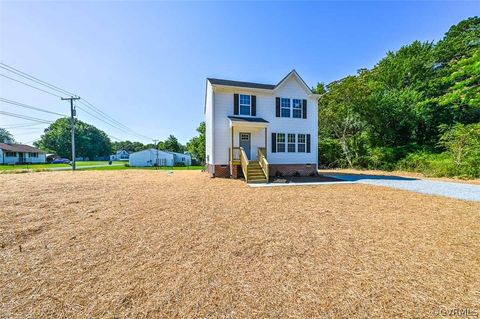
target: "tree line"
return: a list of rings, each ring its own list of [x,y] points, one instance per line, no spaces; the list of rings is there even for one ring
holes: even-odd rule
[[[441,40],[435,43],[415,41],[394,52],[389,52],[371,69],[361,69],[357,73],[326,85],[318,84],[314,90],[321,95],[319,102],[319,152],[320,164],[325,167],[348,167],[391,170],[398,169],[417,171],[436,176],[457,176],[480,177],[480,18],[472,17],[452,26]]]

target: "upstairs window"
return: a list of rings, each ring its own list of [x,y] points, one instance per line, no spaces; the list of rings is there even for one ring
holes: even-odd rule
[[[300,152],[306,152],[306,134],[298,134],[298,140],[297,151]]]
[[[290,117],[290,101],[292,101],[288,98],[281,98],[281,117]]]
[[[250,95],[246,95],[240,94],[239,99],[240,111],[240,115],[251,115],[251,97]]]
[[[300,99],[293,99],[293,105],[292,112],[293,118],[302,118],[302,100]]]
[[[295,152],[296,146],[295,144],[296,140],[296,135],[294,134],[288,134],[288,152]]]
[[[277,136],[277,152],[285,152],[285,134],[283,133],[278,133]]]

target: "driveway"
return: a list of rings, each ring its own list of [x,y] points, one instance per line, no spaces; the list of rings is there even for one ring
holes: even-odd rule
[[[336,178],[345,181],[356,183],[390,187],[422,193],[449,197],[458,199],[476,201],[480,201],[480,185],[428,180],[396,176],[370,175],[356,174],[326,174],[325,176]]]

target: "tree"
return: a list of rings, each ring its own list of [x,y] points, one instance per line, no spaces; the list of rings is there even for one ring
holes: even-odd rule
[[[158,144],[158,149],[160,150],[164,150],[173,152],[182,153],[185,151],[185,146],[178,142],[178,140],[175,136],[171,135],[169,135],[169,136],[164,142],[160,141]]]
[[[12,134],[7,130],[3,128],[0,128],[0,142],[3,143],[7,142],[8,141],[14,142],[14,139]]]
[[[112,152],[116,152],[120,150],[125,150],[129,152],[137,152],[148,148],[141,142],[134,142],[127,140],[128,141],[123,141],[113,142],[112,145]]]
[[[91,125],[76,119],[75,126],[75,136],[76,156],[81,157],[88,157],[89,159],[93,159],[97,157],[108,156],[111,152],[111,143],[106,133]],[[56,154],[62,157],[71,158],[71,142],[70,119],[62,118],[57,120],[46,129],[46,133],[42,135],[39,141],[35,143],[36,146]]]
[[[206,155],[205,146],[205,130],[206,132],[205,122],[201,122],[198,128],[197,129],[197,133],[198,131],[199,135],[194,137],[188,142],[186,147],[187,147],[188,152],[192,155],[192,157],[203,163],[205,162],[205,153]]]

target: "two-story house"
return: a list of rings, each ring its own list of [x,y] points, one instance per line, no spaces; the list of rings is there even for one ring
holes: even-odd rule
[[[206,161],[209,173],[216,177],[239,177],[243,175],[248,182],[266,182],[269,176],[311,175],[317,174],[318,154],[317,150],[318,128],[318,95],[313,93],[296,71],[292,71],[275,85],[208,78],[206,84],[205,105],[206,127]]]

